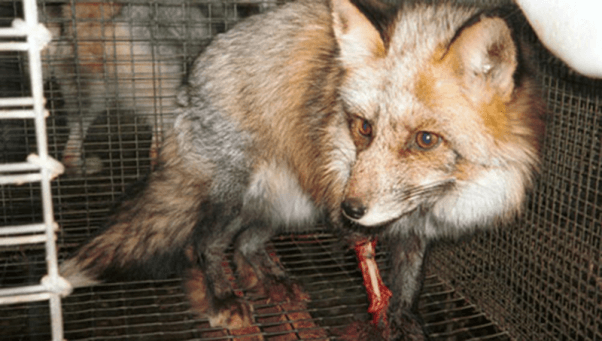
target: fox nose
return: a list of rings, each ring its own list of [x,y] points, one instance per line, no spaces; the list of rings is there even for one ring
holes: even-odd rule
[[[342,210],[345,215],[350,218],[355,219],[359,219],[366,213],[366,208],[361,200],[357,198],[350,198],[343,201],[341,205]]]

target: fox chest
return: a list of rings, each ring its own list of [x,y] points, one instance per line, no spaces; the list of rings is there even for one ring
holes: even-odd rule
[[[321,214],[314,203],[309,194],[302,189],[296,176],[286,167],[273,163],[269,163],[257,168],[251,177],[243,202],[243,214],[264,220],[277,226],[286,227],[291,227],[306,226],[314,223],[320,218]]]

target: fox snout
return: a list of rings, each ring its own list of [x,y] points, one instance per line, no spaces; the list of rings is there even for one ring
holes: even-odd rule
[[[352,220],[356,220],[362,218],[366,212],[367,208],[362,200],[358,198],[348,198],[342,202],[341,207],[343,215],[347,218]]]
[[[400,208],[391,212],[382,212],[377,205],[371,205],[370,201],[366,198],[360,197],[346,197],[341,204],[341,217],[349,223],[358,228],[363,229],[367,232],[370,231],[375,232],[380,229],[387,226],[392,222],[400,218],[403,214],[403,208]]]

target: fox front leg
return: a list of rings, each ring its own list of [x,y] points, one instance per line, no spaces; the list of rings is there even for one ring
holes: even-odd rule
[[[400,238],[383,238],[383,240],[389,240],[389,244],[391,255],[391,271],[389,275],[389,286],[393,294],[389,304],[387,315],[387,320],[381,322],[386,329],[390,340],[427,340],[423,331],[422,324],[416,314],[417,306],[417,301],[422,285],[424,276],[423,271],[423,266],[428,244],[426,239],[422,237],[414,235]]]
[[[277,227],[270,223],[262,220],[258,220],[248,224],[246,228],[238,237],[236,241],[235,248],[234,261],[241,285],[246,288],[268,296],[273,302],[292,301],[304,300],[305,296],[298,284],[291,280],[280,264],[274,249],[267,250],[269,239],[277,232]]]

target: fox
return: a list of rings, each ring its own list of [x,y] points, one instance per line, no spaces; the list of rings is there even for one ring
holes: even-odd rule
[[[41,9],[41,21],[46,23],[54,38],[44,53],[44,76],[47,81],[55,80],[63,97],[69,134],[60,159],[70,174],[94,174],[103,170],[102,160],[94,156],[83,159],[83,143],[87,132],[98,115],[112,108],[133,113],[145,120],[152,128],[151,159],[155,158],[164,132],[173,125],[178,87],[184,83],[187,65],[199,54],[203,46],[203,39],[209,39],[208,19],[199,7],[186,6],[181,2],[170,0],[154,5],[144,4],[129,5],[107,2],[48,4]]]
[[[236,293],[223,265],[228,247],[233,245],[232,261],[239,287],[272,293],[281,292],[295,299],[296,286],[277,261],[266,252],[266,243],[277,233],[295,233],[321,221],[350,242],[374,236],[390,250],[390,271],[384,276],[393,296],[377,325],[379,338],[390,340],[422,340],[427,338],[415,308],[423,277],[423,267],[430,245],[443,238],[455,239],[482,229],[510,224],[519,215],[538,169],[545,108],[530,68],[528,48],[517,36],[503,11],[489,10],[449,3],[388,5],[372,0],[299,0],[249,18],[214,39],[194,63],[185,87],[181,88],[177,119],[160,150],[158,166],[135,191],[127,195],[99,233],[61,264],[61,274],[76,287],[96,284],[103,281],[163,277],[175,272],[181,275],[192,309],[208,319],[213,327],[237,328],[252,323],[252,309]]]

